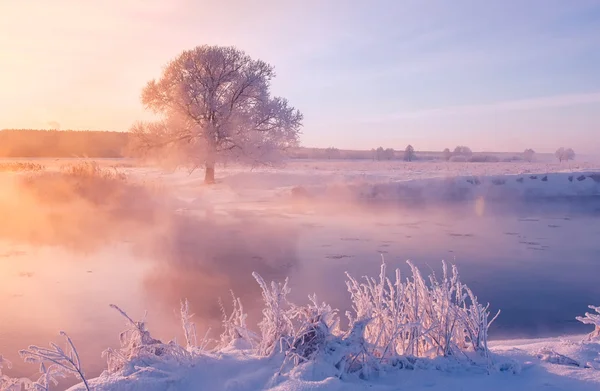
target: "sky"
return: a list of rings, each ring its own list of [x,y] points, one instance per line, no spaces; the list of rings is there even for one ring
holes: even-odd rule
[[[139,100],[145,82],[158,77],[165,64],[183,51],[199,45],[233,45],[273,65],[277,74],[272,86],[273,93],[286,98],[305,115],[302,144],[306,146],[368,149],[379,146],[400,149],[411,143],[417,150],[437,150],[462,144],[481,151],[521,151],[528,147],[540,152],[551,152],[562,146],[574,148],[578,153],[600,154],[600,0],[514,0],[492,1],[470,0],[254,0],[114,0],[92,1],[70,0],[0,0],[0,128],[34,128],[93,129],[126,131],[136,121],[149,118]]]

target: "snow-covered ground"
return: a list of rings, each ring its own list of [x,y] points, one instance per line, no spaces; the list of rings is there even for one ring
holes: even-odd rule
[[[345,391],[372,390],[385,391],[400,390],[423,391],[469,391],[473,390],[512,391],[562,390],[567,391],[597,391],[600,387],[600,369],[585,368],[587,363],[599,365],[600,343],[582,343],[577,340],[584,337],[572,337],[530,341],[524,340],[494,342],[491,350],[496,353],[499,360],[514,361],[514,366],[489,372],[474,368],[466,368],[441,361],[438,368],[403,370],[383,374],[372,380],[346,379],[319,376],[319,368],[307,368],[290,375],[277,375],[281,365],[281,357],[259,358],[249,356],[245,351],[229,351],[214,355],[199,356],[190,366],[170,365],[158,365],[154,371],[142,370],[128,376],[104,376],[91,382],[93,389],[106,391],[121,390],[159,391],[168,390],[254,391],[258,390],[287,391],[319,390],[328,391]],[[81,385],[71,390],[84,390]]]
[[[534,163],[475,163],[429,162],[408,163],[404,162],[383,162],[363,160],[351,161],[307,161],[300,160],[289,162],[282,168],[260,168],[250,171],[243,167],[218,167],[221,185],[216,187],[219,191],[201,192],[206,197],[214,196],[210,203],[221,202],[271,200],[275,196],[293,195],[311,197],[328,197],[338,201],[359,199],[409,201],[413,200],[438,201],[472,199],[483,197],[488,199],[505,198],[578,196],[600,194],[600,162]],[[202,181],[202,172],[195,172],[190,175],[181,173],[162,178],[171,186],[179,188],[181,196],[197,199]],[[157,171],[146,174],[153,177],[157,176]]]
[[[111,161],[102,164],[117,165],[134,181],[162,189],[178,199],[166,205],[184,216],[197,216],[212,233],[195,239],[197,245],[208,249],[204,255],[243,257],[245,250],[255,258],[270,257],[266,252],[275,250],[286,256],[287,239],[297,234],[286,225],[267,225],[273,218],[297,221],[312,233],[300,240],[305,256],[317,254],[310,247],[324,237],[322,247],[329,252],[327,268],[299,268],[308,288],[325,280],[317,274],[355,267],[344,258],[349,251],[367,251],[357,245],[367,239],[380,244],[371,250],[392,258],[394,252],[411,246],[399,240],[395,248],[393,225],[382,217],[370,218],[345,208],[343,213],[354,215],[354,221],[338,219],[336,225],[319,224],[319,219],[332,217],[331,204],[344,204],[356,208],[363,204],[376,204],[381,201],[413,208],[410,216],[421,214],[415,206],[455,207],[447,205],[473,205],[476,217],[496,208],[538,209],[541,200],[569,204],[564,224],[573,224],[564,234],[571,233],[584,258],[575,265],[585,264],[586,275],[580,277],[591,281],[590,270],[600,270],[592,248],[581,233],[585,223],[591,233],[599,231],[597,200],[600,195],[600,164],[592,162],[548,163],[482,163],[335,161],[306,161],[298,160],[279,168],[249,170],[242,167],[218,167],[218,185],[207,187],[202,184],[203,172],[170,172]],[[497,341],[490,334],[493,365],[483,367],[452,358],[439,358],[412,369],[386,370],[364,380],[354,375],[338,378],[322,367],[305,365],[277,376],[282,365],[282,356],[263,357],[239,346],[195,354],[185,364],[159,361],[125,373],[116,371],[92,381],[93,389],[104,390],[313,390],[394,390],[399,389],[422,390],[600,390],[600,342],[580,342],[584,336],[528,340]],[[457,242],[473,236],[473,224],[468,232],[455,232],[460,226],[437,220],[408,222],[408,228],[444,234],[453,241],[453,257],[472,257],[485,251],[501,252],[506,241],[498,242],[494,248]],[[551,238],[547,244],[534,233],[542,224],[519,233],[504,227],[507,239],[518,237],[526,252],[512,252],[510,259],[530,260],[531,254],[553,251],[563,256],[561,249],[552,247],[562,236],[552,236],[559,224],[542,220],[545,236]],[[245,265],[204,268],[187,276],[197,278],[210,270],[210,276],[197,283],[200,293],[212,284],[237,282],[250,277],[252,261]],[[144,274],[147,268],[154,275],[149,283],[154,294],[183,291],[164,286],[163,276],[174,273],[168,267],[132,267],[131,276]],[[101,306],[102,284],[111,279],[112,263],[95,261],[93,273],[85,277],[104,279],[89,283],[96,293],[92,306]],[[335,231],[362,224],[370,238],[346,236],[331,246],[330,237]],[[14,294],[20,287],[8,280],[0,291],[7,295],[3,306],[14,311],[19,299]],[[39,241],[49,239],[18,227],[1,230],[11,240],[34,237]],[[7,262],[19,258],[8,247],[2,268],[13,273],[30,273]],[[220,235],[231,235],[236,245],[227,250],[215,247]],[[251,222],[262,221],[256,226],[228,224],[235,219],[244,219],[248,210],[253,213]],[[68,283],[60,289],[61,300],[68,304],[67,296],[75,289],[87,290],[80,285],[69,287]],[[171,284],[193,286],[193,282],[181,278],[190,270],[183,267]],[[279,265],[262,265],[279,277],[293,269]],[[269,235],[261,235],[260,229],[270,230],[272,240],[284,245],[259,248]],[[74,281],[91,272],[85,263],[72,272]],[[485,275],[493,286],[496,265],[482,265],[491,272],[472,276],[481,278]],[[33,259],[22,263],[41,276],[50,275],[37,268]],[[96,227],[98,236],[116,220],[112,217]],[[136,305],[130,296],[119,301],[111,289],[112,302]],[[34,292],[38,292],[41,281],[26,275]],[[51,279],[71,281],[55,268]],[[462,271],[469,275],[466,269],[479,267],[473,262],[460,265]],[[84,218],[74,222],[87,229],[93,229]],[[41,246],[38,257],[55,250]],[[105,326],[114,324],[95,319],[89,322]],[[574,207],[585,218],[571,218]],[[68,240],[79,240],[78,233],[71,232]],[[403,233],[403,237],[413,240],[419,235]],[[237,275],[224,280],[223,271]],[[533,225],[538,218],[520,219]],[[57,324],[61,317],[53,317],[52,325],[63,328]],[[165,324],[161,324],[159,336],[165,336]],[[29,323],[37,317],[18,317]],[[386,234],[377,234],[375,226],[385,230]],[[85,303],[75,301],[86,314]],[[244,298],[246,288],[235,292]],[[94,247],[95,258],[103,252]],[[32,210],[30,221],[38,223]],[[124,232],[137,226],[122,226]],[[181,235],[188,233],[185,228],[178,228]],[[20,327],[11,320],[11,330]],[[53,245],[61,237],[52,235]],[[89,209],[77,209],[84,216]],[[599,298],[586,304],[600,304]],[[487,281],[476,281],[476,285],[485,285]],[[162,224],[153,221],[156,230]]]

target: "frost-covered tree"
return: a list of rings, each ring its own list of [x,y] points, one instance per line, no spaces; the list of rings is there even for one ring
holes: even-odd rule
[[[384,152],[384,158],[387,160],[393,160],[395,156],[395,150],[392,148],[386,148]]]
[[[378,147],[376,150],[374,149],[371,150],[372,155],[374,160],[393,160],[395,157],[395,151],[393,148],[389,148],[385,149],[382,147]]]
[[[162,119],[156,122],[138,123],[131,130],[138,150],[143,153],[152,152],[151,156],[169,160],[172,164],[188,166],[192,170],[201,167],[205,167],[205,182],[214,183],[215,163],[232,160],[255,165],[273,163],[282,158],[281,150],[297,145],[303,117],[299,111],[289,105],[287,99],[271,96],[270,83],[275,76],[273,67],[263,61],[253,59],[244,52],[234,47],[204,46],[185,51],[167,65],[159,79],[148,82],[142,93],[142,103]]]
[[[405,150],[404,153],[404,160],[410,162],[414,160],[415,158],[415,151],[412,145],[408,145]]]
[[[447,161],[449,161],[452,156],[452,154],[449,148],[445,148],[442,153],[443,159]]]
[[[454,150],[453,155],[458,156],[471,156],[473,153],[471,149],[469,147],[465,146],[457,146]]]
[[[536,152],[532,149],[526,149],[523,154],[524,161],[525,160],[529,162],[533,161],[535,153]]]
[[[565,161],[572,160],[575,158],[575,154],[574,149],[561,147],[555,152],[555,156],[559,159],[560,162]]]

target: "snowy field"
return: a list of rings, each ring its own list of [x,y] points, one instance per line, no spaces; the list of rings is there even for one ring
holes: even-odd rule
[[[0,351],[14,366],[1,372],[9,376],[38,378],[36,365],[22,363],[17,351],[33,344],[46,347],[48,341],[64,343],[57,331],[66,330],[76,345],[87,377],[93,390],[219,390],[426,390],[600,390],[600,340],[583,340],[593,328],[574,319],[600,303],[600,246],[600,162],[482,163],[338,161],[292,161],[280,168],[217,167],[217,185],[204,186],[202,172],[168,172],[122,160],[100,161],[101,166],[124,174],[127,179],[104,178],[100,184],[86,179],[74,182],[61,180],[61,166],[77,161],[39,160],[46,167],[42,173],[0,172],[3,222],[0,226],[0,310],[7,315],[0,326]],[[339,310],[340,330],[351,330],[353,323],[343,315],[357,305],[347,290],[345,272],[358,278],[364,274],[377,278],[383,257],[391,280],[397,267],[403,278],[410,277],[409,258],[425,277],[432,273],[441,278],[442,260],[457,265],[462,280],[484,304],[489,302],[490,319],[501,310],[489,331],[489,352],[482,354],[453,331],[448,353],[439,352],[438,329],[444,318],[434,314],[428,328],[421,324],[420,343],[432,349],[412,354],[377,350],[380,342],[367,338],[367,354],[343,353],[355,358],[342,369],[327,353],[300,363],[278,351],[259,354],[263,297],[251,273],[256,271],[268,281],[289,279],[289,300],[303,307],[310,293]],[[136,342],[135,326],[119,351],[118,332],[123,329],[123,318],[108,305],[117,304],[136,320],[148,309],[147,325],[153,337],[165,342],[176,338],[178,344],[156,346],[143,338]],[[186,345],[179,314],[179,301],[188,298],[197,330],[196,347]],[[233,317],[223,338],[220,298],[228,315],[232,312],[230,289],[240,298],[248,318]],[[321,345],[353,348],[341,331],[332,332]],[[457,310],[447,311],[461,325],[469,312],[455,302]],[[109,372],[100,352],[109,347],[114,348]],[[77,382],[63,379],[54,389],[63,389]],[[294,318],[295,333],[307,323]],[[209,338],[219,341],[202,346],[207,329]]]

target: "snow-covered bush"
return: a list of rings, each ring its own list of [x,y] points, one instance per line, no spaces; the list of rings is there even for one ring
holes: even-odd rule
[[[5,366],[10,369],[12,367],[12,363],[8,360],[4,358],[0,354],[0,391],[21,391],[23,386],[28,387],[32,382],[28,379],[24,379],[12,378],[2,373],[2,370]]]
[[[269,355],[275,353],[278,347],[280,352],[286,351],[289,345],[289,340],[293,332],[293,328],[291,320],[290,304],[286,298],[290,291],[287,278],[283,283],[271,282],[270,288],[258,273],[253,273],[253,276],[259,285],[262,291],[262,296],[265,306],[262,311],[263,317],[259,325],[261,333],[261,341],[259,347],[259,355]]]
[[[28,348],[19,352],[25,362],[39,364],[41,376],[36,382],[23,382],[26,389],[37,390],[49,390],[51,384],[58,385],[58,378],[65,377],[69,375],[75,375],[81,380],[86,390],[90,390],[89,384],[83,372],[78,352],[71,339],[64,331],[59,332],[66,340],[66,349],[62,349],[56,344],[50,342],[50,349],[32,345]]]
[[[471,351],[487,360],[485,364],[490,364],[487,343],[487,332],[490,325],[488,306],[482,306],[468,287],[460,282],[457,270],[453,266],[450,272],[444,262],[441,280],[432,275],[426,280],[410,261],[411,277],[403,281],[399,270],[395,271],[394,282],[386,276],[386,264],[382,263],[379,279],[365,277],[362,282],[347,274],[347,287],[351,297],[352,309],[346,313],[349,321],[349,331],[345,332],[340,329],[337,312],[325,303],[319,303],[314,296],[309,298],[309,305],[295,306],[287,301],[287,281],[283,284],[272,283],[270,287],[255,273],[255,277],[263,290],[263,296],[266,306],[260,326],[263,338],[259,351],[261,355],[271,354],[277,346],[286,353],[286,362],[291,362],[295,365],[305,366],[312,362],[326,363],[339,377],[352,372],[366,378],[373,372],[392,367],[414,367],[417,361],[440,357],[454,356]]]
[[[107,180],[126,180],[126,175],[115,168],[114,167],[110,169],[101,167],[96,161],[82,161],[80,162],[63,165],[59,168],[62,174],[73,177],[90,179],[91,178]]]
[[[107,348],[102,355],[107,359],[108,373],[122,372],[125,374],[133,373],[137,367],[149,367],[158,361],[175,361],[181,364],[189,363],[194,354],[172,341],[166,344],[152,337],[146,327],[145,320],[135,321],[124,311],[115,305],[109,305],[120,313],[126,321],[127,329],[120,333],[119,338],[121,347],[118,349]]]
[[[488,357],[487,332],[490,324],[488,307],[480,304],[469,288],[460,282],[457,270],[454,266],[450,275],[444,262],[442,279],[438,280],[435,275],[429,276],[429,285],[414,264],[409,262],[412,277],[403,282],[399,270],[396,270],[394,283],[385,276],[386,266],[382,265],[379,279],[367,278],[361,283],[349,275],[347,285],[352,299],[354,314],[348,314],[351,325],[358,319],[371,319],[365,329],[365,339],[369,346],[370,354],[382,362],[392,360],[400,356],[427,357],[450,356],[469,349]]]
[[[325,303],[319,304],[315,295],[309,297],[310,303],[306,306],[290,308],[290,320],[297,322],[298,326],[293,334],[287,355],[292,358],[296,365],[302,362],[315,359],[318,355],[323,353],[325,348],[330,341],[329,340],[339,325],[339,319],[335,310]]]
[[[127,329],[120,334],[120,349],[106,349],[103,355],[107,360],[107,375],[128,377],[141,372],[163,373],[165,369],[182,366],[192,367],[200,356],[208,357],[214,353],[227,354],[243,351],[244,355],[259,357],[270,356],[271,361],[281,356],[282,362],[279,373],[321,380],[327,377],[357,376],[363,378],[395,369],[440,368],[440,360],[452,356],[452,361],[446,361],[448,367],[459,365],[480,365],[488,370],[502,367],[491,362],[487,342],[487,334],[490,323],[488,306],[483,306],[467,286],[461,283],[455,266],[449,269],[444,262],[440,279],[434,273],[425,279],[416,266],[408,261],[411,273],[405,280],[397,268],[392,281],[386,274],[386,264],[382,263],[378,279],[366,277],[361,281],[347,274],[347,286],[353,306],[346,312],[349,322],[347,330],[341,330],[338,311],[311,295],[306,305],[296,305],[287,300],[290,292],[287,278],[283,283],[273,282],[267,284],[259,274],[252,273],[261,288],[264,303],[263,318],[258,324],[261,333],[253,333],[246,323],[247,316],[239,299],[233,295],[233,307],[229,315],[222,304],[224,332],[212,351],[207,350],[208,340],[206,336],[199,344],[187,299],[181,303],[180,313],[185,340],[185,347],[174,342],[164,343],[152,337],[144,320],[135,321],[117,306],[111,305],[126,321]],[[27,362],[40,363],[42,376],[35,383],[25,379],[12,379],[0,373],[0,391],[28,389],[45,390],[60,375],[75,374],[81,378],[85,387],[89,387],[81,369],[79,357],[70,339],[64,334],[67,339],[66,352],[52,343],[52,350],[33,346],[21,353]],[[585,323],[597,322],[596,315],[586,314],[586,318],[579,319]],[[0,358],[0,364],[7,363]]]
[[[46,168],[42,165],[37,163],[29,162],[7,162],[5,163],[0,163],[0,172],[32,172],[41,171]]]
[[[582,317],[576,317],[577,320],[585,324],[595,325],[595,330],[591,332],[588,336],[588,340],[600,339],[600,306],[594,306],[590,305],[589,308],[597,312],[597,314],[587,313]]]
[[[223,303],[220,302],[221,309],[223,317],[222,323],[223,331],[220,338],[220,342],[217,346],[218,350],[229,346],[233,346],[237,348],[243,347],[248,348],[253,348],[259,343],[260,339],[257,335],[249,330],[246,324],[247,315],[244,311],[240,298],[236,297],[231,291],[233,307],[230,315],[227,315],[227,312],[224,307]]]

